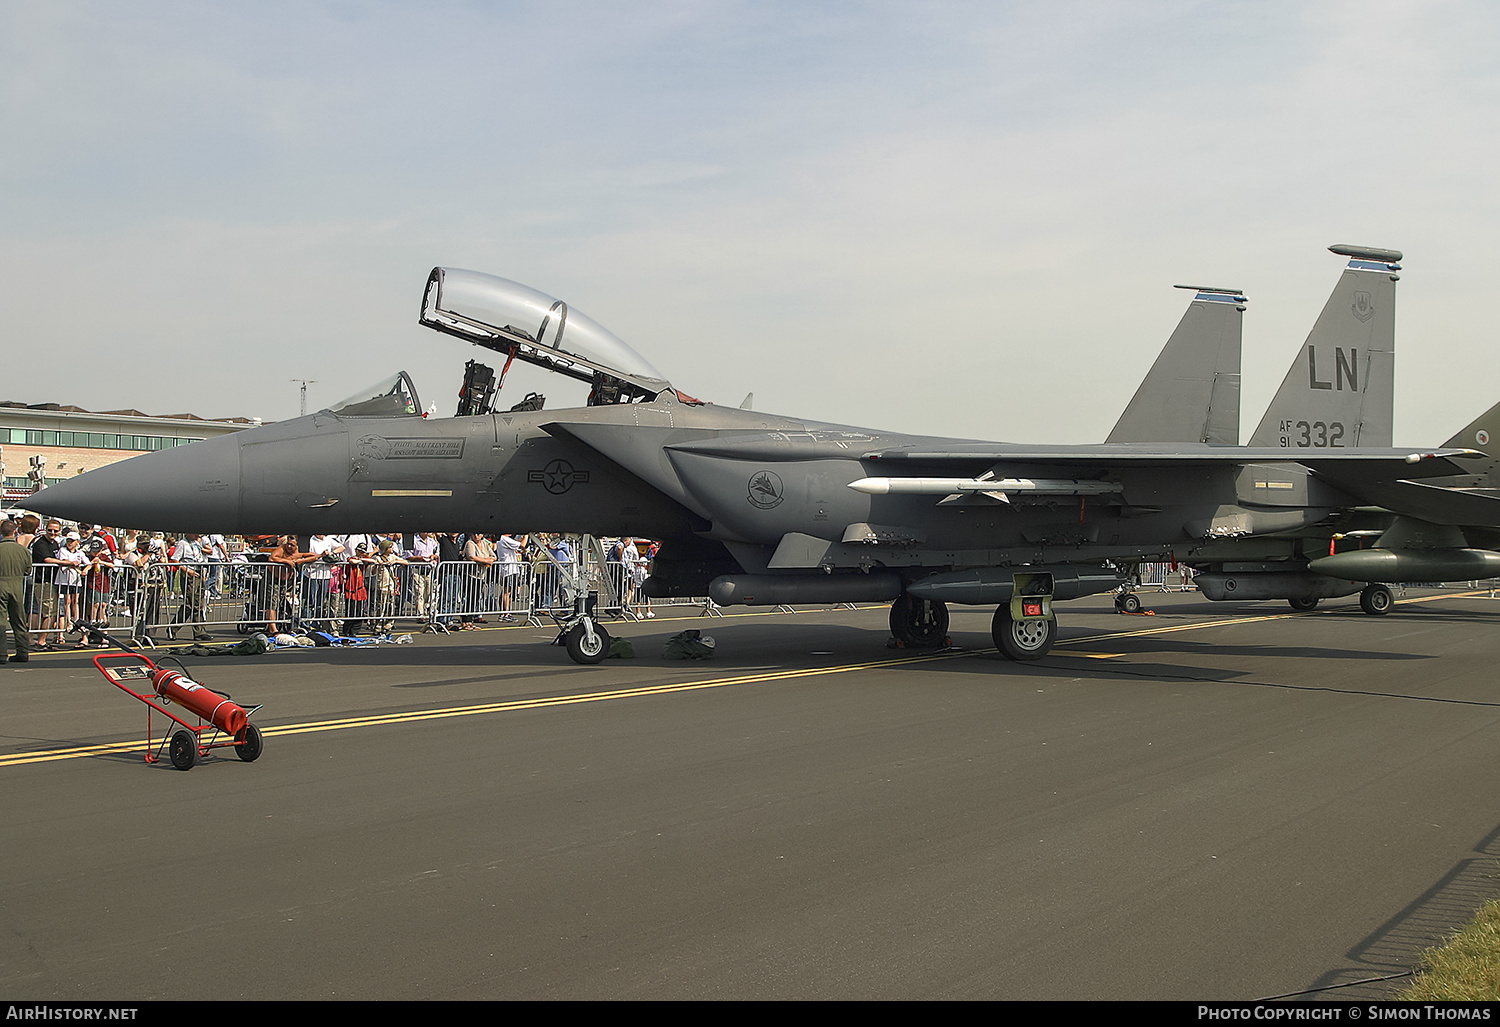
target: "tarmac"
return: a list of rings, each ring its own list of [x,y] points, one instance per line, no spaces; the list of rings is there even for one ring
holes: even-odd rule
[[[1196,594],[1143,594],[1155,617],[1115,615],[1107,596],[1060,605],[1060,644],[1044,661],[1016,665],[993,651],[987,610],[954,610],[950,650],[889,650],[884,607],[696,618],[686,609],[609,629],[633,640],[638,658],[579,668],[538,628],[498,627],[365,649],[279,651],[259,657],[187,660],[198,680],[260,710],[265,754],[248,764],[223,751],[187,772],[142,760],[147,708],[107,683],[84,652],[42,655],[0,672],[0,866],[0,997],[11,1000],[294,999],[1381,999],[1400,988],[1417,958],[1500,891],[1500,822],[1495,753],[1500,711],[1500,603],[1488,593],[1411,589],[1387,618],[1364,617],[1352,598],[1296,615],[1283,604],[1210,604]],[[667,636],[688,627],[716,637],[714,659],[689,664],[660,657]]]

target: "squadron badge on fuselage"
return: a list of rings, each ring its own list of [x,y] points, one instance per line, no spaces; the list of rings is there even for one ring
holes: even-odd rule
[[[748,501],[759,509],[770,509],[780,505],[784,497],[782,480],[772,471],[760,471],[751,477],[748,483]]]

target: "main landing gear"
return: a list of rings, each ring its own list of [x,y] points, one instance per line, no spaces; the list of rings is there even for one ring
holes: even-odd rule
[[[1054,644],[1057,633],[1056,617],[1050,615],[1044,618],[1013,618],[1010,604],[1003,604],[996,609],[992,625],[992,638],[997,648],[1009,659],[1022,662],[1036,660],[1046,655]]]
[[[904,593],[893,602],[890,612],[890,630],[895,639],[904,647],[924,649],[939,648],[947,643],[950,618],[946,604],[940,601],[919,598]]]
[[[1390,588],[1383,584],[1370,584],[1360,592],[1360,606],[1364,613],[1371,616],[1384,616],[1389,612],[1394,604],[1394,596]]]

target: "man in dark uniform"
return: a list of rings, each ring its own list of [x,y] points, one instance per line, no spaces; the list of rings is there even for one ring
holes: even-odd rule
[[[30,552],[16,541],[18,526],[15,521],[7,519],[0,523],[0,605],[4,610],[4,619],[0,619],[0,659],[5,656],[8,649],[5,624],[8,620],[10,630],[15,636],[15,654],[9,656],[9,663],[25,663],[29,661],[30,642],[24,606],[25,579],[31,569],[32,561]]]

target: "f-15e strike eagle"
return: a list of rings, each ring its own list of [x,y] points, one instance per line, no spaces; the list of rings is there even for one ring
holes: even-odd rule
[[[344,404],[303,417],[131,459],[47,488],[30,505],[51,515],[192,531],[334,533],[363,530],[553,531],[652,537],[664,541],[644,588],[654,597],[710,595],[720,605],[890,601],[892,634],[910,646],[941,645],[948,629],[947,604],[994,605],[993,641],[1012,660],[1045,656],[1057,636],[1054,603],[1121,588],[1141,561],[1172,559],[1194,566],[1209,598],[1289,598],[1295,606],[1362,590],[1367,612],[1385,613],[1391,593],[1378,582],[1495,574],[1500,554],[1468,548],[1464,527],[1500,524],[1500,499],[1489,492],[1489,463],[1462,435],[1442,449],[1419,453],[1389,448],[1396,252],[1336,246],[1351,262],[1249,447],[1238,447],[1240,293],[1199,288],[1187,314],[1106,444],[1022,445],[900,434],[702,403],[678,390],[625,343],[565,303],[520,284],[471,271],[435,267],[426,284],[420,324],[592,385],[587,406],[550,412],[530,403],[496,412],[492,371],[471,360],[456,418],[428,419],[405,372]],[[574,660],[597,663],[608,652],[608,635],[580,598],[567,641]],[[1376,548],[1327,555],[1334,533],[1376,539]]]

